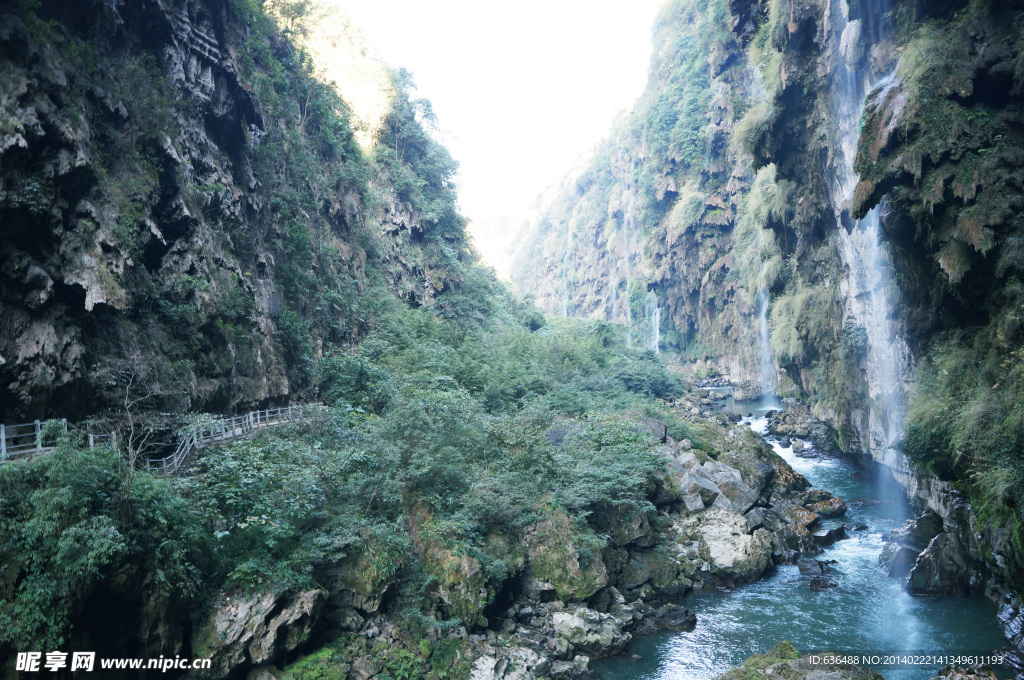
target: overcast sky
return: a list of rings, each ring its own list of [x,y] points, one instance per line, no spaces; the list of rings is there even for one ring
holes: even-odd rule
[[[341,4],[377,55],[392,65],[404,67],[413,73],[419,95],[431,100],[442,131],[442,140],[460,163],[460,201],[464,214],[472,220],[473,237],[490,264],[503,271],[502,249],[511,225],[518,225],[537,196],[572,167],[578,158],[600,141],[619,112],[628,108],[644,88],[649,63],[651,26],[660,0],[518,0],[511,2],[457,0],[342,0]]]

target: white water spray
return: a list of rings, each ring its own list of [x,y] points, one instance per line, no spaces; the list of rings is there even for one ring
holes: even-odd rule
[[[832,201],[838,226],[841,256],[847,270],[839,285],[845,301],[844,326],[855,325],[865,328],[868,341],[867,378],[871,408],[865,417],[855,413],[855,426],[868,437],[867,443],[875,456],[893,467],[901,466],[901,458],[895,449],[903,434],[907,382],[910,377],[911,363],[908,345],[893,323],[889,291],[893,289],[891,266],[881,242],[881,207],[874,208],[863,219],[851,224],[850,213],[854,191],[859,179],[854,170],[860,119],[866,95],[877,86],[886,87],[891,77],[877,78],[861,64],[862,24],[857,20],[850,20],[845,0],[833,0],[832,30],[837,39],[832,42],[841,46],[832,74],[834,103],[839,131],[839,144],[831,179]],[[884,22],[887,8],[883,3],[872,3],[870,20],[878,27]]]
[[[776,395],[777,373],[771,345],[768,319],[769,297],[766,280],[767,260],[762,265],[757,295],[758,311],[759,344],[760,350],[759,375],[762,392],[762,399],[768,399]]]
[[[654,291],[649,291],[647,295],[646,300],[647,337],[646,347],[660,355],[660,334],[661,312],[657,295]]]

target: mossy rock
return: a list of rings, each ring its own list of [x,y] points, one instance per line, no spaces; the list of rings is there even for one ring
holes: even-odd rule
[[[560,599],[567,602],[586,600],[607,584],[608,577],[605,565],[599,555],[604,542],[588,527],[579,527],[562,511],[554,510],[551,515],[537,525],[530,539],[528,551],[533,578],[552,584]]]
[[[828,677],[834,680],[883,680],[882,676],[876,672],[867,668],[850,664],[833,664],[811,663],[812,656],[829,656],[829,652],[803,656],[788,641],[781,641],[768,653],[752,655],[742,665],[719,676],[714,680],[764,680],[768,678],[784,678],[788,680],[802,680],[818,677]]]

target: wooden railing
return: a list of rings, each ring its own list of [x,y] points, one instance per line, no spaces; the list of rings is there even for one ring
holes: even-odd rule
[[[229,440],[265,427],[296,421],[306,417],[314,411],[320,410],[324,407],[317,405],[300,405],[253,411],[246,414],[227,418],[219,418],[189,430],[179,443],[174,453],[165,457],[148,461],[149,469],[160,474],[174,474],[180,469],[193,451],[205,445]]]
[[[296,421],[324,408],[319,405],[297,405],[272,409],[253,411],[243,415],[214,419],[188,430],[172,454],[162,458],[147,460],[149,470],[159,474],[175,474],[195,450],[205,445],[229,440],[262,428]],[[38,420],[31,423],[14,425],[0,425],[0,462],[48,451],[56,447],[56,435],[47,436],[42,423]],[[90,448],[115,444],[117,440],[115,433],[85,433],[84,442]],[[61,420],[62,431],[67,432],[67,421]]]
[[[0,461],[4,461],[48,451],[56,446],[57,438],[55,434],[47,435],[42,421],[37,420],[30,423],[11,425],[0,424]],[[85,442],[90,449],[114,440],[114,433],[108,433],[96,434],[90,433],[85,435]],[[65,434],[68,430],[66,420],[60,420],[60,426]]]

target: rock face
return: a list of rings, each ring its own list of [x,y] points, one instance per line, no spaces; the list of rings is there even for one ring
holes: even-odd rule
[[[212,678],[226,678],[237,668],[249,665],[257,666],[278,660],[305,642],[317,621],[327,597],[327,591],[317,589],[298,593],[290,597],[279,598],[268,592],[246,597],[233,597],[215,611],[197,632],[193,641],[193,650],[197,656],[212,658],[211,668],[198,673],[195,677]]]
[[[927,546],[919,555],[909,573],[908,590],[914,593],[938,595],[966,595],[969,591],[972,572],[969,554],[957,536],[952,533],[942,533],[932,539]]]
[[[148,380],[162,400],[154,409],[228,410],[243,404],[285,399],[310,386],[295,368],[299,355],[321,356],[326,343],[359,337],[358,322],[345,311],[317,319],[318,297],[330,296],[339,310],[360,296],[368,255],[359,244],[361,238],[382,239],[381,266],[394,269],[395,293],[425,303],[446,285],[443,268],[419,257],[408,235],[425,229],[422,217],[382,182],[379,215],[364,213],[364,185],[325,173],[309,187],[319,199],[302,204],[280,193],[279,170],[296,160],[354,172],[366,164],[352,136],[338,139],[334,159],[310,158],[308,134],[294,113],[270,110],[253,85],[264,75],[247,67],[250,47],[261,39],[229,0],[190,0],[171,4],[146,0],[139,2],[37,7],[5,5],[0,11],[0,120],[0,222],[5,224],[0,259],[0,421],[15,422],[57,414],[76,420],[106,406],[102,370],[115,371],[114,359],[137,353],[154,369]],[[301,296],[289,282],[310,269],[318,273]],[[52,42],[33,28],[51,21],[64,39]],[[288,44],[274,36],[276,53],[287,61]],[[297,83],[308,76],[289,62],[290,78]],[[310,259],[299,262],[292,254],[309,251]],[[294,133],[296,143],[283,144],[284,136]],[[277,166],[260,160],[270,152]],[[322,239],[327,250],[310,246]]]

